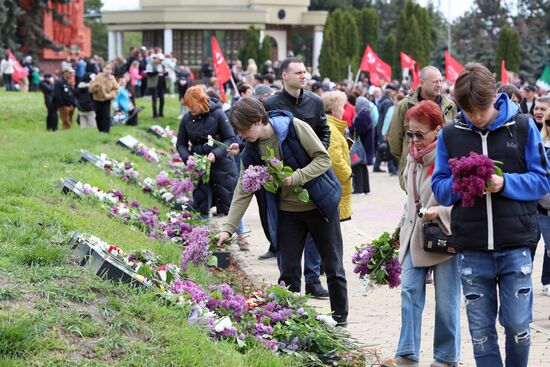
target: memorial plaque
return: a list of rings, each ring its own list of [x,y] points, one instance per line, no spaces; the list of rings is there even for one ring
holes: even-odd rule
[[[134,149],[139,143],[139,141],[130,135],[128,135],[121,138],[117,141],[117,143],[131,150],[135,150]]]
[[[87,151],[82,151],[84,152],[81,152],[80,162],[87,162],[91,163],[96,166],[102,168],[99,162],[99,157],[96,155]]]
[[[157,127],[161,128],[160,127],[159,125],[155,125],[150,127],[147,129],[147,132],[151,133],[160,138],[164,137],[163,136],[160,132],[152,128]]]
[[[76,180],[71,178],[61,179],[61,189],[64,194],[73,193],[82,198],[83,197],[85,196],[82,190],[78,185],[77,187],[78,181]]]

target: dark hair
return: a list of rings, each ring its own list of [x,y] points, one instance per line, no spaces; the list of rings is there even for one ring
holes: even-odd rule
[[[304,62],[300,59],[293,57],[288,57],[281,62],[281,64],[280,68],[281,72],[287,72],[290,64],[293,63],[302,63]]]
[[[268,115],[262,103],[258,100],[252,97],[241,97],[230,110],[229,115],[229,120],[232,126],[236,131],[241,132],[247,131],[256,123],[261,120],[264,125],[268,123]]]
[[[245,94],[248,89],[252,89],[252,86],[248,84],[244,83],[237,87],[239,94],[243,95],[244,94]]]
[[[445,121],[442,115],[440,107],[434,102],[430,100],[424,100],[419,103],[407,111],[406,116],[407,121],[413,120],[434,129],[438,126],[444,126]]]
[[[455,85],[455,97],[458,104],[466,112],[470,111],[474,108],[487,109],[493,104],[493,99],[495,95],[496,91],[495,79],[492,73],[486,67],[479,63],[467,63],[457,79]]]
[[[274,82],[274,78],[273,74],[267,73],[268,74],[264,74],[263,77],[264,81],[266,81],[270,84],[272,84]]]
[[[510,99],[515,96],[518,100],[519,101],[521,101],[522,97],[520,91],[515,85],[511,84],[503,84],[497,89],[497,93],[503,93],[507,94]]]

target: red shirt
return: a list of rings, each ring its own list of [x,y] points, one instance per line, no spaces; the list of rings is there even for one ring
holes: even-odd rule
[[[342,117],[342,120],[346,121],[349,128],[352,125],[356,112],[355,108],[351,103],[347,102],[344,107],[344,113]]]

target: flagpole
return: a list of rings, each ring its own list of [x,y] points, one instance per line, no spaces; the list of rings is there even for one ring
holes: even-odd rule
[[[238,89],[234,80],[232,76],[231,75],[230,81],[231,79],[232,85],[235,91],[235,95],[240,97],[240,95],[238,91]]]
[[[359,69],[358,68],[354,82],[352,86],[352,89],[351,89],[353,92],[353,89],[358,82],[361,70]]]

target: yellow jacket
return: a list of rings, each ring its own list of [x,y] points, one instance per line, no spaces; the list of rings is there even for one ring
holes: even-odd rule
[[[339,208],[340,208],[340,218],[341,220],[350,218],[352,213],[351,203],[352,191],[352,179],[351,181],[352,172],[350,160],[350,151],[346,140],[344,136],[344,132],[347,126],[346,122],[328,114],[327,119],[331,130],[330,139],[330,144],[328,150],[329,155],[332,161],[332,167],[341,184],[342,192]]]
[[[112,74],[107,77],[104,73],[98,73],[95,77],[90,83],[89,88],[90,94],[91,92],[93,96],[93,100],[98,101],[108,101],[113,99],[117,97],[118,91],[119,86]]]

